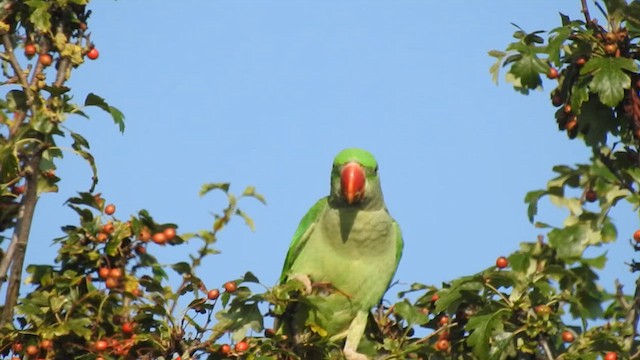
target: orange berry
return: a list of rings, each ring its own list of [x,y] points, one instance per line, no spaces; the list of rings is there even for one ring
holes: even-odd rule
[[[37,52],[36,47],[34,44],[26,44],[24,49],[24,53],[27,58],[32,58],[36,53]]]
[[[38,60],[39,63],[46,67],[47,66],[51,65],[53,61],[53,59],[51,55],[47,53],[41,53]]]
[[[437,341],[435,346],[438,351],[442,351],[443,352],[448,351],[450,347],[450,343],[449,340],[445,339],[442,339]]]
[[[112,268],[109,272],[109,276],[115,279],[119,279],[122,278],[123,274],[123,271],[119,268]]]
[[[249,346],[247,342],[243,341],[239,341],[241,342],[236,343],[235,347],[235,351],[238,352],[243,352],[247,350]]]
[[[640,243],[640,229],[638,230],[636,230],[633,235],[633,239],[637,242]]]
[[[219,297],[220,293],[218,289],[213,289],[208,291],[207,296],[209,300],[215,300]]]
[[[95,350],[99,351],[103,351],[107,349],[108,345],[107,341],[101,340],[99,340],[95,342],[94,345]]]
[[[48,350],[52,348],[53,348],[53,343],[52,341],[48,339],[45,339],[41,341],[39,345],[41,349]]]
[[[96,236],[96,240],[101,243],[103,243],[108,239],[108,235],[106,233],[102,232],[101,232]]]
[[[171,227],[164,229],[163,232],[169,242],[170,241],[176,236],[176,229]]]
[[[26,349],[26,354],[30,356],[34,356],[38,354],[39,350],[35,345],[28,345]]]
[[[105,279],[108,277],[109,277],[110,271],[110,269],[106,267],[100,267],[98,271],[99,276],[100,278]]]
[[[226,292],[233,293],[237,290],[237,286],[235,282],[233,281],[228,281],[222,286],[224,287]]]
[[[104,212],[107,215],[113,215],[115,213],[116,209],[115,205],[114,204],[110,204],[105,207]]]
[[[151,239],[151,235],[150,231],[146,228],[143,228],[138,235],[138,238],[143,242],[147,242]]]
[[[105,281],[105,284],[108,289],[113,289],[118,287],[118,280],[112,277],[108,277]]]
[[[550,79],[556,79],[558,76],[558,71],[556,68],[550,67],[547,72],[547,77]]]
[[[157,232],[159,233],[155,233],[152,237],[152,241],[157,244],[162,245],[166,244],[167,243],[167,239],[166,235],[162,232]]]
[[[447,315],[443,315],[439,320],[438,322],[439,326],[444,326],[448,324],[449,322],[449,317]]]
[[[226,355],[231,351],[231,349],[230,345],[226,344],[222,344],[224,345],[221,345],[219,350],[221,354]]]
[[[575,340],[575,336],[572,331],[566,330],[564,331],[563,331],[561,336],[563,341],[569,343],[573,342]]]

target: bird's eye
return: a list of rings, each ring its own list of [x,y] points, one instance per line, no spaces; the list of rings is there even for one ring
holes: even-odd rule
[[[378,171],[378,166],[377,164],[374,170],[374,173],[377,173]]]

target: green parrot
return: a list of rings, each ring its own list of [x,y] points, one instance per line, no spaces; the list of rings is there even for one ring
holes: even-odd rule
[[[288,332],[297,337],[306,328],[332,340],[346,339],[343,351],[348,360],[362,360],[368,357],[357,352],[371,308],[378,304],[388,288],[395,273],[403,250],[403,240],[399,226],[387,210],[381,189],[377,162],[371,153],[362,149],[348,148],[338,154],[333,163],[330,194],[316,203],[302,219],[295,233],[286,258],[280,280],[282,284],[293,279],[303,283],[307,301],[296,304],[291,313],[282,319]]]

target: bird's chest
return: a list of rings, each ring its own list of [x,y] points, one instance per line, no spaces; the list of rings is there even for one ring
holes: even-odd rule
[[[359,287],[370,281],[377,269],[393,268],[395,264],[395,246],[392,223],[386,211],[368,213],[331,211],[324,214],[325,218],[316,225],[311,234],[305,250],[305,254],[301,254],[305,259],[299,262],[305,269],[304,273],[311,276],[314,281],[327,281],[336,285],[340,284]]]

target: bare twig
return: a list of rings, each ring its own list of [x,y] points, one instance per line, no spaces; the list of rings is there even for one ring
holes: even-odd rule
[[[541,337],[539,341],[540,345],[541,345],[548,360],[554,360],[554,356],[550,348],[547,340],[543,337]]]
[[[585,20],[588,26],[591,22],[592,22],[589,11],[588,7],[587,2],[586,0],[581,0],[582,10],[580,11],[584,14]]]

